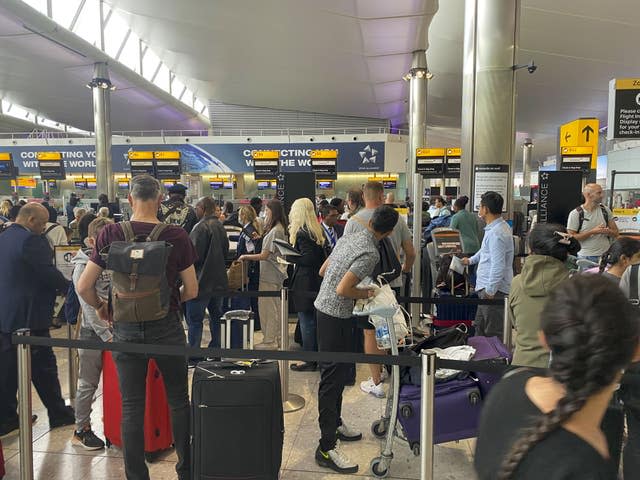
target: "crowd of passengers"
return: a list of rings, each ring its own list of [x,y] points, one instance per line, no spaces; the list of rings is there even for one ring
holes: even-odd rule
[[[388,353],[377,346],[373,326],[365,319],[351,317],[355,300],[376,295],[373,289],[356,288],[380,263],[379,242],[388,237],[404,273],[390,283],[397,295],[404,291],[416,256],[409,226],[398,213],[392,194],[385,197],[382,183],[372,181],[348,192],[347,199],[295,199],[287,215],[280,200],[253,198],[235,211],[233,202],[221,203],[204,196],[192,207],[185,202],[187,188],[179,184],[169,188],[165,200],[158,180],[143,174],[130,180],[131,227],[135,236],[151,236],[159,223],[169,224],[158,237],[172,245],[165,271],[172,296],[168,314],[158,320],[142,323],[114,321],[109,305],[110,279],[101,251],[126,236],[105,196],[101,196],[97,212],[83,206],[80,198],[73,194],[66,208],[68,227],[57,224],[57,213],[45,196],[42,202],[7,199],[0,206],[0,365],[0,437],[18,429],[16,346],[11,344],[11,333],[26,327],[36,336],[49,337],[54,309],[72,315],[74,297],[82,313],[79,338],[99,341],[201,346],[204,322],[208,318],[212,348],[220,346],[220,318],[227,309],[253,309],[262,338],[255,349],[280,349],[280,297],[228,298],[230,259],[243,265],[242,290],[277,291],[288,285],[297,317],[302,348],[307,351]],[[529,252],[521,272],[514,277],[514,245],[512,229],[502,216],[504,200],[496,191],[483,194],[477,215],[467,209],[468,197],[459,197],[451,207],[439,196],[427,213],[431,223],[424,231],[427,240],[433,227],[448,225],[459,230],[465,247],[461,262],[474,271],[475,294],[484,299],[508,298],[508,314],[515,332],[514,370],[496,387],[485,405],[476,448],[475,465],[479,478],[615,479],[622,456],[624,478],[631,479],[640,472],[640,382],[620,382],[623,373],[640,375],[639,362],[638,270],[632,266],[640,262],[640,240],[619,235],[612,213],[602,203],[602,187],[588,183],[583,189],[584,202],[570,213],[567,225],[536,224],[528,234]],[[32,351],[32,380],[47,411],[51,428],[73,425],[72,444],[90,450],[103,449],[105,444],[92,430],[90,417],[102,370],[101,351],[80,350],[78,389],[73,407],[66,405],[61,393],[55,355],[50,347],[33,346]],[[344,388],[355,383],[356,373],[354,364],[301,362],[289,366],[297,372],[319,372],[318,415],[320,437],[315,453],[316,463],[339,473],[355,473],[359,469],[339,442],[359,441],[363,437],[340,416]],[[144,391],[147,357],[114,351],[123,402],[122,433],[125,470],[128,479],[149,479],[143,448]],[[187,385],[189,362],[157,356],[170,405],[179,479],[190,479],[190,409]],[[504,312],[502,305],[480,305],[474,323],[476,335],[502,336]],[[54,246],[79,243],[71,282],[52,264]],[[370,377],[359,385],[363,393],[384,398],[387,372],[378,365],[368,365]],[[300,254],[282,263],[276,240],[288,241]],[[575,257],[593,266],[575,274]],[[318,292],[314,299],[302,292]],[[627,433],[623,451],[622,429]]]

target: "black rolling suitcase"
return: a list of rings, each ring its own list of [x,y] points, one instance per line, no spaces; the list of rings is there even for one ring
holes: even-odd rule
[[[200,362],[194,372],[192,388],[192,466],[193,480],[233,479],[254,480],[277,480],[281,464],[284,432],[284,424],[279,370],[277,362]]]

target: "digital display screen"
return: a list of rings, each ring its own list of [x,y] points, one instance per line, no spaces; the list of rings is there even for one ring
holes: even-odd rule
[[[128,189],[129,187],[129,181],[124,180],[122,181],[118,181],[118,183],[117,184],[119,189]]]
[[[223,182],[221,181],[210,181],[209,184],[211,189],[216,190],[223,188]]]
[[[223,184],[223,189],[233,189],[237,188],[237,184],[234,180],[234,182],[229,181],[225,181]]]
[[[11,161],[0,161],[0,177],[12,177],[14,172],[13,169],[13,165]]]
[[[77,189],[82,190],[87,189],[87,182],[84,180],[76,180],[75,182],[74,180],[75,189]]]
[[[441,191],[440,187],[431,187],[426,189],[426,193],[431,196],[441,195]]]
[[[86,182],[87,188],[88,189],[96,189],[97,187],[97,182],[93,180]]]
[[[317,181],[317,188],[323,190],[329,189],[333,189],[333,182],[331,181]]]
[[[271,182],[269,181],[258,181],[257,184],[257,189],[259,190],[263,190],[272,188],[271,186]]]
[[[57,189],[57,181],[55,180],[50,180],[49,179],[48,184],[49,189]]]
[[[397,187],[397,180],[393,179],[394,180],[382,180],[383,188],[386,189],[396,189]]]
[[[454,186],[445,186],[445,196],[455,196],[457,195],[458,187]]]
[[[165,188],[171,187],[171,186],[175,185],[176,182],[173,180],[169,180],[171,181],[163,181],[162,183]]]

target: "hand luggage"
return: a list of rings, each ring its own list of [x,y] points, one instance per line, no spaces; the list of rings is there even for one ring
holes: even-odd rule
[[[255,297],[241,296],[235,296],[230,298],[229,307],[224,313],[220,323],[221,333],[221,348],[246,348],[253,347],[254,322],[252,321],[250,326],[247,322],[241,321],[227,321],[227,313],[235,311],[253,311],[252,306],[252,299]],[[246,264],[249,262],[243,262],[243,272],[241,292],[247,291],[247,279]],[[250,327],[249,333],[245,329],[246,325]],[[230,333],[228,331],[230,325]]]
[[[434,422],[434,444],[469,438],[476,436],[482,403],[482,399],[478,383],[473,377],[464,378],[436,384],[435,395]],[[420,439],[420,387],[413,385],[401,385],[399,396],[399,413],[398,418],[410,446],[416,454],[418,450]]]
[[[170,413],[163,378],[155,362],[152,358],[149,362],[146,381],[146,399],[144,424],[145,440],[145,452],[152,453],[171,448],[173,441]],[[114,445],[122,447],[121,431],[122,411],[122,401],[120,392],[116,367],[110,352],[106,351],[103,354],[103,416],[104,430],[107,446]]]
[[[470,291],[468,268],[465,267],[464,275],[455,272],[449,268],[451,261],[452,254],[447,254],[440,257],[441,269],[437,279],[435,297],[440,298],[474,299],[478,298],[476,293]],[[477,312],[477,305],[457,304],[436,304],[436,314],[433,319],[433,327],[436,331],[440,329],[447,328],[462,323],[471,328]]]
[[[279,369],[277,362],[201,362],[196,367],[193,378],[192,391],[192,468],[193,480],[235,479],[252,480],[274,480],[278,478],[282,456],[284,425]]]
[[[500,364],[502,365],[511,363],[512,355],[507,348],[498,337],[490,337],[477,336],[473,337],[469,337],[467,341],[468,345],[472,346],[477,350],[472,361],[485,360],[494,364]],[[493,373],[478,372],[474,372],[474,376],[479,379],[479,386],[484,399],[493,386],[501,379],[502,375]]]

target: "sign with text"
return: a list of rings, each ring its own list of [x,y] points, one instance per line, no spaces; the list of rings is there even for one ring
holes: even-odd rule
[[[590,169],[596,169],[597,165],[599,120],[596,118],[580,118],[560,126],[559,139],[559,145],[561,152],[564,148],[579,147],[588,147],[591,149],[590,154]]]
[[[460,178],[461,158],[461,148],[447,148],[446,151],[445,176],[445,178]]]
[[[509,166],[505,164],[483,164],[474,166],[474,210],[477,211],[479,210],[481,198],[483,194],[489,191],[493,191],[499,193],[504,199],[503,213],[507,204],[509,181]]]
[[[148,174],[155,177],[154,155],[152,151],[129,151],[128,156],[129,164],[132,178],[133,177],[144,174]]]
[[[61,153],[59,152],[40,152],[37,156],[39,167],[40,175],[42,179],[51,180],[63,180],[66,178],[64,164]]]
[[[537,219],[538,223],[554,223],[566,226],[569,213],[580,203],[580,198],[582,187],[582,173],[577,171],[540,171],[538,183],[538,202]]]
[[[585,174],[588,174],[592,168],[592,161],[593,147],[589,146],[580,146],[576,147],[561,147],[561,161],[560,170],[569,171],[580,171]]]
[[[63,275],[68,280],[72,280],[72,276],[75,265],[72,261],[78,251],[78,245],[69,246],[66,245],[62,246],[54,246],[55,253],[54,258],[56,267]]]
[[[416,151],[416,173],[422,174],[423,178],[442,178],[444,174],[445,150],[444,148],[418,148]]]
[[[279,151],[275,150],[260,150],[252,152],[254,176],[255,179],[271,179],[278,176],[279,168]]]
[[[154,151],[156,178],[160,180],[165,179],[173,179],[180,178],[182,172],[181,163],[181,155],[179,151]]]
[[[7,178],[11,179],[16,177],[16,172],[12,161],[12,157],[11,153],[5,152],[0,152],[0,178]]]
[[[18,177],[17,179],[13,180],[11,180],[11,187],[23,188],[27,188],[31,189],[36,188],[37,184],[35,178],[31,177]]]
[[[337,165],[338,151],[334,149],[335,150],[311,150],[311,167],[312,171],[319,175],[324,179],[335,179],[337,176]]]
[[[623,139],[640,138],[640,78],[627,78],[623,79],[612,79],[609,83],[608,121],[607,139]]]

